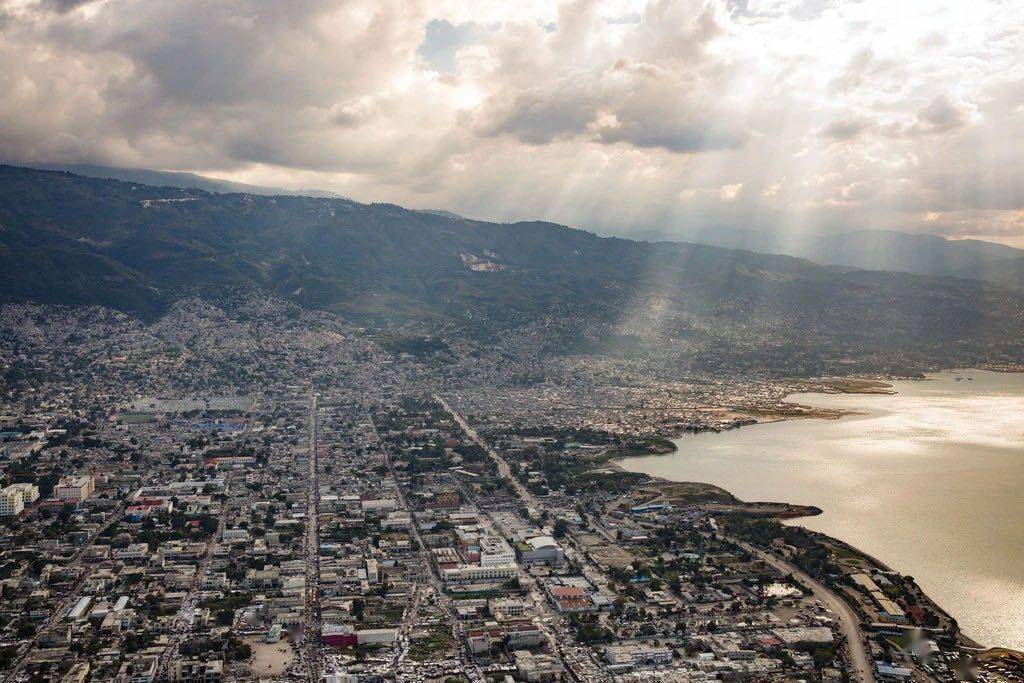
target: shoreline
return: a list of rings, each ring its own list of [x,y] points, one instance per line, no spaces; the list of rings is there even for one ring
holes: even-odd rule
[[[732,502],[716,502],[690,503],[696,507],[721,514],[739,514],[778,520],[785,523],[822,514],[823,510],[819,507],[778,501],[747,501],[737,498],[730,492],[715,485],[701,482],[675,481],[652,475],[647,475],[649,480],[637,486],[636,492],[642,491],[642,487],[653,484],[657,487],[690,486],[711,487],[722,491],[732,497]],[[986,646],[980,644],[962,631],[956,618],[934,600],[917,585],[919,589],[931,608],[956,624],[955,637],[958,646],[975,651],[979,654],[990,652],[1005,652],[1024,658],[1024,652],[1000,646]],[[866,564],[885,572],[897,573],[905,577],[910,575],[894,568],[872,555],[843,540],[822,532],[800,527],[822,539],[825,543],[842,548]],[[610,460],[605,466],[625,472],[630,472],[616,462]],[[655,502],[668,496],[662,494],[651,498],[649,502]],[[834,591],[845,601],[840,592]]]
[[[722,407],[723,414],[748,415],[749,419],[735,419],[731,422],[702,429],[687,429],[673,433],[671,439],[678,439],[687,434],[710,432],[719,433],[748,426],[806,419],[824,419],[837,420],[845,417],[864,414],[860,411],[820,408],[787,401],[790,396],[806,393],[837,394],[894,395],[899,393],[890,382],[901,381],[928,381],[933,374],[972,370],[1010,374],[1024,373],[1024,366],[1000,367],[949,368],[929,372],[921,377],[888,377],[884,380],[875,378],[827,380],[798,389],[784,395],[781,402],[799,409],[794,411],[765,409],[746,410],[736,407]],[[821,508],[776,501],[743,501],[719,486],[703,482],[679,482],[648,474],[649,482],[661,486],[683,485],[714,487],[731,497],[732,503],[708,503],[701,506],[710,511],[717,507],[725,511],[780,520],[785,523],[822,514]],[[955,638],[957,645],[977,655],[1006,656],[1024,658],[1024,652],[996,645],[984,646],[963,632],[957,619],[917,586],[931,608],[955,624]],[[892,567],[870,554],[839,538],[801,527],[820,537],[829,544],[843,549],[868,565],[904,576],[912,576]],[[656,454],[650,453],[626,455],[609,461],[605,464],[623,472],[630,472],[616,461]],[[765,510],[759,514],[753,510]],[[845,602],[850,603],[837,592]]]

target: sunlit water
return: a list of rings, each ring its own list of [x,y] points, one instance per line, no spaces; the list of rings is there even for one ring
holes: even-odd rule
[[[677,439],[677,454],[621,460],[623,468],[679,481],[715,483],[745,500],[772,500],[817,505],[825,513],[796,522],[845,540],[914,578],[937,603],[956,617],[965,633],[981,643],[1024,649],[1024,375],[966,371],[940,373],[924,381],[897,382],[894,396],[802,394],[787,399],[807,405],[854,410],[864,413],[837,420],[799,420],[751,426],[718,434],[706,433]]]

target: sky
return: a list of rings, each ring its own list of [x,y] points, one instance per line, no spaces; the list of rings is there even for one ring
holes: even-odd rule
[[[890,229],[1024,245],[1024,3],[1017,0],[577,0],[573,2],[422,0],[0,0],[0,158],[12,162],[78,163],[188,171],[255,184],[333,190],[355,199],[446,210],[490,220],[547,219],[608,234],[648,236],[732,228],[799,235],[862,229]]]

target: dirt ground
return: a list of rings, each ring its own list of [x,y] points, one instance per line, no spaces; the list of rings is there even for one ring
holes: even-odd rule
[[[251,669],[254,676],[263,677],[281,676],[293,659],[293,651],[288,641],[283,639],[276,644],[266,644],[262,638],[253,637],[245,640],[252,647],[253,655],[251,662]]]

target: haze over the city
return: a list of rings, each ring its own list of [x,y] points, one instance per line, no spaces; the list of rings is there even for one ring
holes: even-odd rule
[[[262,2],[79,0],[3,0],[0,11],[0,158],[11,163],[70,163],[185,171],[261,185],[329,190],[360,201],[390,202],[493,220],[548,219],[608,234],[665,236],[726,227],[788,234],[887,229],[1024,245],[1024,171],[1018,161],[1024,153],[1024,5],[1013,2],[892,2],[888,0],[691,0],[536,2],[327,1]]]

